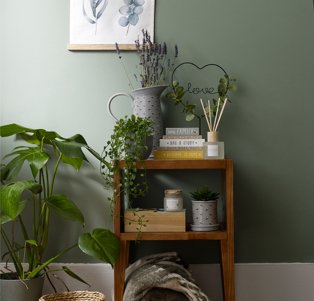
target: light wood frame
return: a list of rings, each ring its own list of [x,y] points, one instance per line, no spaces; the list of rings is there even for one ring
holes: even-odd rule
[[[117,49],[116,48],[115,44],[68,44],[67,47],[68,50],[73,51],[114,51]],[[135,43],[134,45],[130,44],[119,44],[119,49],[122,50],[127,51],[131,51],[136,50]]]

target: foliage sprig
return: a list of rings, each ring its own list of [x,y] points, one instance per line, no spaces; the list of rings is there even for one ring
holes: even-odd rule
[[[198,120],[200,126],[202,120],[205,116],[205,114],[197,114],[197,104],[193,103],[187,99],[184,99],[184,97],[187,93],[183,86],[182,87],[178,81],[174,81],[171,86],[172,90],[166,94],[167,99],[173,102],[175,106],[179,105],[182,106],[182,111],[185,115],[185,121],[191,121],[195,118],[199,119]],[[230,101],[228,93],[231,92],[236,91],[237,88],[235,83],[236,79],[232,78],[227,74],[225,74],[224,77],[220,78],[217,86],[216,93],[219,97],[217,98],[213,98],[213,105],[211,111],[214,118],[219,110],[220,110],[224,103],[224,101]],[[205,107],[207,113],[209,111],[209,107],[207,106]],[[219,102],[218,98],[224,100]]]
[[[158,85],[165,84],[168,75],[174,67],[175,61],[178,56],[178,48],[175,44],[173,57],[174,58],[170,59],[166,42],[156,43],[151,40],[151,37],[147,30],[142,29],[142,38],[139,37],[135,42],[136,51],[139,61],[138,65],[136,65],[137,73],[133,73],[135,81],[139,83],[142,88],[147,87]],[[130,87],[133,89],[133,86],[123,60],[120,49],[118,43],[116,43],[116,51],[121,62],[128,79]]]

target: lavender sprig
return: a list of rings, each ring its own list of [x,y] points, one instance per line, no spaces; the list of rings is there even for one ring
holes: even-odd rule
[[[175,61],[178,56],[178,47],[179,46],[175,45],[174,50],[174,56],[172,60],[168,57],[168,48],[166,42],[160,43],[153,43],[149,34],[147,30],[142,30],[142,37],[135,40],[135,44],[136,52],[138,56],[139,60],[138,66],[135,66],[140,76],[133,75],[136,81],[140,83],[141,87],[148,87],[163,84],[166,80],[168,74],[170,73],[174,66]],[[123,67],[126,72],[126,69],[122,61],[120,50],[118,45],[116,42],[116,49],[118,56],[122,63]],[[132,87],[129,77],[128,78],[129,82]]]
[[[122,59],[121,53],[120,50],[118,43],[115,43],[116,51],[116,52],[118,55],[119,59],[121,62],[123,68],[125,72],[128,79],[129,85],[129,87],[133,90],[134,88],[130,79],[124,63]]]

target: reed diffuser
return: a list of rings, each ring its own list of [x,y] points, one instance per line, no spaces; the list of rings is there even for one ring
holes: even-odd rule
[[[204,156],[205,159],[224,159],[224,142],[218,140],[218,127],[225,108],[228,101],[227,97],[218,97],[218,100],[213,103],[212,105],[209,99],[207,103],[207,108],[205,108],[202,98],[200,101],[208,127],[207,138],[207,142],[205,142],[203,146]]]

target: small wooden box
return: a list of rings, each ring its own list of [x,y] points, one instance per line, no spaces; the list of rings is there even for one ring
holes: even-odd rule
[[[185,210],[177,211],[150,210],[149,210],[136,209],[132,210],[125,210],[124,216],[125,232],[186,232],[186,214]]]

